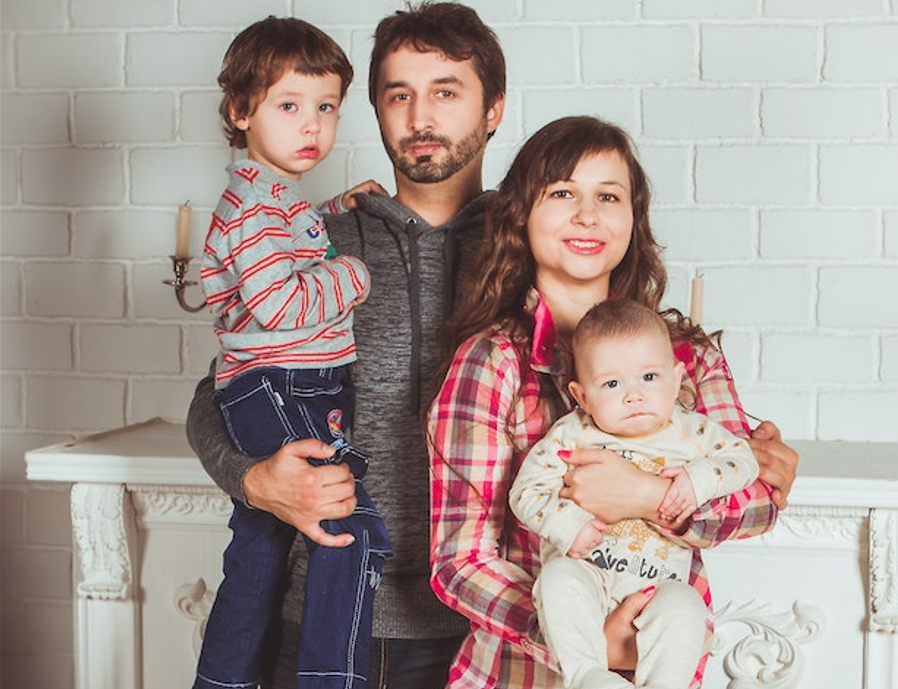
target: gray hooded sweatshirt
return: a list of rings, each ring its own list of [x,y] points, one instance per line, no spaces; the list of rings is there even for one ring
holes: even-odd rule
[[[429,587],[429,468],[421,421],[422,405],[428,401],[433,376],[440,359],[439,330],[454,305],[459,269],[469,263],[483,233],[485,207],[489,192],[476,198],[447,224],[433,228],[422,217],[388,196],[360,194],[358,210],[324,217],[331,240],[339,253],[363,259],[371,275],[371,290],[367,301],[356,309],[354,326],[359,359],[351,368],[357,396],[356,414],[352,426],[352,443],[374,455],[364,484],[388,527],[395,555],[388,560],[375,601],[373,633],[378,638],[440,638],[464,634],[468,629],[468,621],[439,602]],[[212,402],[213,382],[209,376],[199,383],[187,420],[187,438],[210,476],[228,494],[245,502],[241,479],[256,461],[234,450]],[[306,556],[303,540],[298,537],[291,554],[293,578],[281,614],[288,627],[300,624]]]

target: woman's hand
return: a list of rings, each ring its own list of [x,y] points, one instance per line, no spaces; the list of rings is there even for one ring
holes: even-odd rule
[[[771,498],[778,509],[784,509],[787,505],[787,499],[795,478],[799,457],[797,453],[782,442],[780,430],[771,421],[763,421],[753,432],[748,442],[758,462],[760,470],[759,478],[774,488]]]
[[[635,669],[637,660],[636,634],[637,630],[634,622],[651,599],[655,592],[655,586],[650,586],[641,591],[632,594],[622,601],[618,607],[606,616],[604,627],[604,632],[606,637],[609,668],[619,671],[630,671]]]
[[[670,480],[647,473],[634,466],[628,461],[610,450],[598,449],[578,449],[573,451],[560,451],[559,456],[566,462],[576,466],[567,472],[564,478],[565,485],[559,493],[560,497],[574,500],[578,505],[609,525],[624,518],[641,518],[659,522],[658,509],[670,484]]]

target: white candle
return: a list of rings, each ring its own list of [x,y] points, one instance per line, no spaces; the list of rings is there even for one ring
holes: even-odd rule
[[[692,279],[691,288],[690,319],[694,325],[700,324],[703,316],[703,304],[704,282],[700,276],[697,276]]]
[[[185,257],[189,255],[190,234],[191,220],[191,210],[189,201],[179,207],[177,225],[175,255],[179,257]]]

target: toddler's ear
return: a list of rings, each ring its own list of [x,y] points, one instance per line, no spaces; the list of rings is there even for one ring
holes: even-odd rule
[[[229,109],[229,118],[234,126],[241,131],[247,131],[249,127],[249,120],[247,115],[243,113],[239,113],[233,105]]]

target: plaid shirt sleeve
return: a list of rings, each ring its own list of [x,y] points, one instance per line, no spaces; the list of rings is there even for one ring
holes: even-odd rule
[[[507,496],[520,455],[518,444],[525,448],[537,438],[521,437],[519,423],[527,399],[534,399],[534,395],[515,395],[522,381],[519,363],[510,342],[501,338],[474,338],[460,347],[428,416],[431,463],[431,586],[440,600],[469,618],[474,626],[533,652],[526,635],[534,612],[531,591],[538,553],[532,542],[525,544],[510,543],[522,533],[512,525]],[[541,434],[545,430],[538,411],[531,415]],[[509,555],[510,548],[525,559]]]
[[[697,509],[687,530],[679,538],[692,547],[711,548],[731,539],[741,539],[765,533],[774,527],[778,512],[770,497],[771,488],[759,479],[745,489],[710,501]],[[678,355],[686,364],[689,379],[692,383],[696,410],[710,417],[738,436],[745,437],[750,436],[750,427],[738,399],[733,379],[723,354],[714,347],[691,349],[691,356],[684,356],[683,348],[677,348]]]

